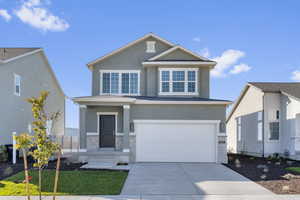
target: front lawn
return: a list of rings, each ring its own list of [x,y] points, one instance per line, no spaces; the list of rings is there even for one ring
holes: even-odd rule
[[[286,168],[286,170],[293,172],[300,173],[300,167],[290,167]]]
[[[127,177],[128,172],[124,171],[113,171],[97,170],[93,171],[85,170],[78,170],[74,171],[61,171],[60,174],[58,186],[58,195],[115,195],[120,194],[122,188],[125,181]],[[1,181],[0,182],[0,196],[19,195],[26,195],[25,188],[25,184],[21,182],[24,180],[24,172],[20,172]],[[55,171],[53,170],[43,170],[43,180],[42,191],[43,195],[51,195],[53,190]],[[30,191],[32,195],[38,195],[38,171],[34,170],[30,170],[30,176],[32,176],[32,180],[30,182]]]

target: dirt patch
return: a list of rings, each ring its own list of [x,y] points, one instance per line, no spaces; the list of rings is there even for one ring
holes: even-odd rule
[[[228,155],[229,160],[228,164],[224,165],[228,167],[257,183],[277,194],[300,194],[300,173],[292,172],[286,170],[287,167],[300,167],[300,162],[281,158],[282,159],[276,159],[270,160],[270,159],[254,157],[250,156],[233,154]]]

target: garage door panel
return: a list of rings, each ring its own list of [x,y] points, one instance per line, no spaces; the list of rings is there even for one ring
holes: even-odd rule
[[[215,141],[216,135],[215,136],[216,128],[215,124],[191,123],[167,123],[135,123],[136,137],[136,158],[137,162],[215,162],[216,158],[215,157],[216,145]]]

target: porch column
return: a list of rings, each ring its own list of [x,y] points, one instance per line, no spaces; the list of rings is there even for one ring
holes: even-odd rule
[[[123,152],[129,152],[130,150],[129,136],[130,128],[130,105],[123,105],[123,134],[124,132],[123,141]]]
[[[79,138],[80,142],[79,151],[84,152],[85,152],[87,147],[86,148],[87,143],[86,130],[86,118],[87,106],[85,105],[80,105],[79,116]]]

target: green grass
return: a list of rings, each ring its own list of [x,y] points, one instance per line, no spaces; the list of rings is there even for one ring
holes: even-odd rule
[[[293,172],[300,173],[300,167],[290,167],[286,168],[286,170]]]
[[[60,174],[58,186],[58,195],[115,195],[120,194],[121,190],[126,179],[128,173],[123,171],[61,171]],[[21,195],[26,195],[25,186],[22,182],[24,179],[24,172],[21,172],[0,182],[0,196]],[[53,170],[44,170],[42,176],[43,176],[42,191],[42,195],[51,195],[53,190],[55,171]],[[38,171],[32,170],[29,175],[33,177],[30,183],[30,193],[33,195],[38,195]]]

